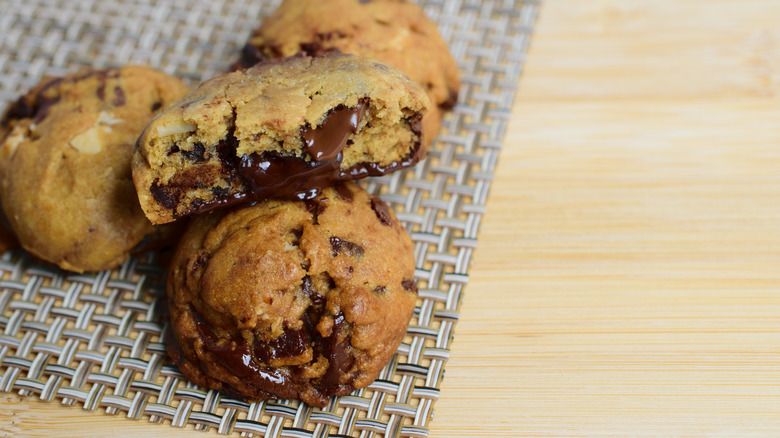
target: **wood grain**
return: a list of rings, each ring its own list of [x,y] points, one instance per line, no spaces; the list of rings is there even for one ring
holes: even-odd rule
[[[437,405],[433,437],[520,436],[649,436],[780,436],[780,171],[780,103],[777,99],[780,54],[777,50],[779,3],[763,1],[608,1],[578,2],[549,0],[544,4],[492,192],[441,398]]]
[[[779,3],[767,0],[609,0],[579,1],[545,0],[491,196],[440,400],[436,404],[432,437],[529,436],[635,437],[680,436],[780,437],[780,100]],[[5,394],[0,401],[0,436],[217,436],[89,413]]]

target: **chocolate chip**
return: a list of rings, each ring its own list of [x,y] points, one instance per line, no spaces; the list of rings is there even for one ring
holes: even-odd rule
[[[323,275],[325,275],[328,283],[328,288],[331,290],[336,288],[337,287],[335,281],[331,276],[326,273]]]
[[[196,258],[192,265],[191,272],[190,270],[190,275],[194,275],[196,271],[205,266],[207,260],[205,256],[203,254],[199,254]]]
[[[311,299],[312,305],[316,306],[320,306],[325,304],[325,297],[318,293],[318,291],[313,287],[313,283],[308,275],[303,278],[301,289]]]
[[[303,228],[295,228],[297,229],[293,229],[290,231],[295,237],[295,238],[299,240],[302,236],[303,232]]]
[[[457,104],[458,96],[458,91],[459,90],[455,89],[448,90],[448,95],[447,99],[439,104],[439,107],[445,110],[449,110],[453,108]]]
[[[264,60],[265,58],[262,53],[261,48],[250,43],[247,43],[243,48],[241,52],[240,58],[231,68],[232,71],[249,68],[260,62]]]
[[[105,95],[105,91],[106,83],[103,79],[96,90],[96,94],[98,98],[102,101],[104,101],[106,96]]]
[[[124,91],[119,86],[115,86],[114,91],[114,98],[112,102],[112,104],[116,107],[122,106],[125,105],[126,101],[126,97]]]
[[[320,199],[307,200],[304,204],[307,210],[312,216],[312,222],[315,226],[319,224],[318,219],[320,214],[321,214],[326,210],[327,206],[327,198],[318,198]]]
[[[415,280],[403,280],[401,284],[402,284],[403,289],[409,291],[417,293],[418,291],[417,284]]]
[[[203,206],[204,202],[203,200],[199,198],[196,198],[191,201],[191,208],[194,210],[196,210]]]
[[[205,153],[205,148],[203,144],[199,143],[194,143],[192,151],[182,150],[182,154],[189,160],[198,163],[206,160]]]
[[[48,116],[50,108],[60,100],[60,95],[59,90],[53,90],[63,82],[63,78],[57,78],[48,82],[38,91],[33,95],[29,95],[23,96],[10,106],[2,120],[0,126],[7,126],[10,121],[29,118],[33,118],[34,123],[39,123]]]
[[[343,184],[339,184],[334,187],[339,197],[345,201],[350,203],[353,202],[354,198],[353,192],[351,190],[347,185]]]
[[[364,253],[364,248],[358,244],[336,237],[330,237],[329,241],[332,249],[332,256],[334,257],[341,253],[354,257],[361,257]]]
[[[151,112],[155,112],[159,110],[162,106],[162,102],[157,101],[156,103],[155,101],[151,107]]]
[[[214,197],[218,199],[222,199],[226,198],[229,194],[229,190],[230,189],[217,186],[211,188],[211,191]]]
[[[150,191],[157,203],[168,209],[173,209],[178,202],[179,193],[178,189],[159,185],[159,180],[155,180],[150,188]]]
[[[378,197],[373,197],[371,201],[371,207],[375,214],[382,224],[389,226],[392,224],[392,217],[388,205]]]
[[[374,290],[373,292],[379,295],[386,293],[386,287],[384,286],[377,286]]]
[[[176,145],[173,145],[169,150],[167,154],[167,156],[170,156],[176,153],[180,152],[180,148]]]
[[[52,106],[59,101],[59,97],[54,99],[41,99],[39,102],[36,114],[33,120],[36,125],[40,123],[46,118],[47,118],[49,113]]]
[[[216,147],[218,157],[222,164],[223,172],[228,173],[234,172],[238,166],[238,160],[236,156],[236,152],[238,144],[238,141],[235,137],[234,133],[232,131],[228,133],[225,139],[220,140]]]

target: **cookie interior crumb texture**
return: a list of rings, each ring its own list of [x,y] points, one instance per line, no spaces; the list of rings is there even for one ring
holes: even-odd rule
[[[325,189],[314,199],[306,201],[269,200],[253,206],[195,216],[179,247],[172,263],[167,287],[172,333],[168,348],[183,373],[196,384],[251,399],[298,398],[313,406],[326,406],[328,396],[345,394],[370,384],[398,349],[417,301],[411,240],[385,203],[351,183]]]
[[[401,70],[424,87],[432,103],[432,108],[423,119],[425,136],[429,142],[433,140],[440,128],[442,113],[452,108],[457,101],[460,81],[457,65],[435,23],[428,18],[420,6],[409,0],[285,0],[272,15],[265,19],[260,27],[254,31],[234,68],[247,68],[262,60],[294,55],[300,52],[315,55],[334,50],[380,60]]]
[[[22,246],[31,253],[62,268],[77,272],[103,270],[117,266],[128,256],[130,250],[154,229],[139,206],[132,181],[130,165],[135,142],[143,129],[163,106],[184,95],[189,90],[180,80],[148,68],[131,66],[121,68],[86,71],[62,78],[48,78],[8,108],[0,123],[0,193],[3,209]]]
[[[420,122],[429,105],[429,100],[420,86],[398,70],[375,60],[337,53],[331,53],[320,57],[299,56],[259,64],[248,70],[235,72],[210,79],[166,110],[147,127],[140,139],[133,161],[133,176],[142,207],[152,223],[166,223],[181,217],[239,203],[271,197],[303,199],[314,197],[319,189],[340,181],[387,173],[413,165],[425,155]]]

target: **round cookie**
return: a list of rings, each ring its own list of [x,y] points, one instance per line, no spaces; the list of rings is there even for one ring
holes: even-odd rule
[[[293,199],[312,198],[320,189],[341,181],[380,175],[413,166],[426,154],[420,120],[429,107],[429,100],[419,85],[397,69],[374,60],[347,54],[332,53],[318,57],[298,56],[260,63],[251,68],[212,78],[169,107],[143,131],[133,161],[133,175],[141,205],[148,218],[155,224],[167,223],[182,217],[232,205],[274,197]]]
[[[316,199],[305,201],[268,200],[252,206],[196,216],[181,241],[170,268],[167,288],[172,332],[167,349],[182,371],[193,383],[251,399],[299,398],[312,406],[326,406],[327,396],[342,395],[370,384],[395,352],[405,334],[416,300],[412,241],[384,202],[351,183],[325,189]]]
[[[131,66],[87,71],[61,78],[48,78],[9,107],[0,124],[0,197],[4,211],[22,246],[31,253],[62,268],[78,272],[108,269],[121,264],[130,252],[153,228],[141,210],[132,181],[130,164],[135,142],[143,129],[162,107],[186,93],[187,87],[178,79],[148,68]]]
[[[423,119],[425,137],[430,143],[439,131],[442,114],[456,104],[460,81],[457,66],[435,23],[428,19],[421,7],[407,0],[285,0],[272,15],[265,19],[259,28],[254,31],[239,60],[232,68],[247,68],[264,59],[274,59],[303,52],[313,56],[333,49],[379,60],[400,69],[425,88],[432,103],[432,108]]]

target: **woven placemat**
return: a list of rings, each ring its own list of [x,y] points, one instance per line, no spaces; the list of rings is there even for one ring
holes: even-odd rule
[[[19,249],[0,256],[0,390],[94,410],[178,426],[193,424],[199,429],[217,429],[220,433],[275,437],[357,436],[427,437],[445,367],[482,215],[538,8],[537,0],[431,0],[420,2],[446,39],[461,71],[463,83],[457,107],[445,118],[443,129],[424,162],[412,170],[363,181],[364,186],[391,204],[413,238],[420,296],[406,337],[398,352],[373,385],[347,396],[333,397],[327,407],[319,410],[293,400],[245,403],[190,384],[168,360],[162,339],[167,328],[160,316],[165,273],[154,264],[156,253],[131,259],[115,270],[82,275],[64,272],[40,263]],[[227,70],[251,31],[279,2],[266,0],[213,1],[209,0],[0,0],[0,111],[44,76],[68,74],[85,66],[102,67],[129,64],[147,64],[195,82]]]

